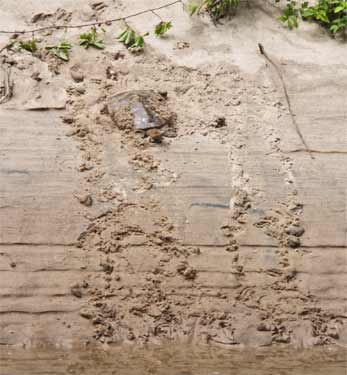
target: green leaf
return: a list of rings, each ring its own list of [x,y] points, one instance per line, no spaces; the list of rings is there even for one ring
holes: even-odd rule
[[[126,36],[128,31],[128,29],[126,29],[122,31],[121,34],[118,35],[117,40],[121,41],[125,41],[126,40]]]
[[[289,29],[291,29],[295,27],[298,27],[298,17],[297,19],[298,11],[294,1],[289,1],[291,2],[288,2],[286,7],[283,12],[283,15],[279,18],[282,22],[286,24]]]
[[[72,48],[72,46],[69,42],[65,41],[62,41],[62,42],[56,45],[52,46],[47,46],[46,49],[52,53],[54,55],[64,61],[69,61],[69,53]]]
[[[100,36],[95,27],[92,27],[90,31],[91,32],[80,34],[80,45],[87,49],[90,47],[93,47],[99,49],[104,49],[105,47],[103,39]]]
[[[148,33],[143,34],[145,35],[140,35],[134,30],[129,26],[127,26],[126,29],[121,32],[117,38],[118,41],[122,43],[132,52],[138,52],[142,50],[145,44],[144,37],[150,34]]]
[[[54,53],[56,56],[65,61],[69,61],[69,57],[67,52],[63,50],[55,50]]]
[[[19,41],[19,48],[22,49],[23,49],[29,52],[34,53],[38,50],[37,41],[36,39],[32,39],[28,41]]]
[[[338,13],[344,10],[346,8],[342,5],[340,5],[338,6],[334,9],[335,14],[336,13]]]
[[[104,49],[105,47],[104,43],[102,42],[104,41],[95,41],[93,44],[93,46],[97,48],[98,49]]]
[[[172,24],[171,22],[167,22],[161,21],[160,23],[155,26],[155,30],[154,31],[156,36],[159,37],[163,36],[168,30],[172,28]]]
[[[133,42],[135,38],[135,34],[133,30],[129,30],[127,36],[126,41],[125,39],[125,44],[128,46],[129,45]]]
[[[143,48],[144,46],[144,38],[141,36],[139,36],[135,38],[135,42],[134,43],[131,47],[132,48]]]

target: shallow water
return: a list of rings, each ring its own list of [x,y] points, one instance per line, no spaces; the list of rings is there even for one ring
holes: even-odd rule
[[[0,375],[26,375],[37,374],[52,375],[81,374],[106,375],[110,374],[125,375],[163,374],[168,375],[224,375],[228,374],[247,375],[343,375],[347,374],[346,350],[333,348],[329,348],[310,350],[257,349],[253,350],[226,350],[208,347],[167,346],[138,349],[124,347],[110,350],[66,351],[44,350],[26,351],[22,350],[2,349],[0,353]]]

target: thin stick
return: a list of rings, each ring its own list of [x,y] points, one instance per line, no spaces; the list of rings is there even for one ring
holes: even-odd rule
[[[285,80],[280,69],[277,65],[267,54],[262,44],[258,43],[259,50],[260,52],[265,58],[275,69],[280,79],[285,97],[287,102],[287,106],[291,117],[292,123],[305,149],[309,154],[312,159],[314,159],[313,155],[311,153],[298,124],[293,110],[290,98],[288,92]]]

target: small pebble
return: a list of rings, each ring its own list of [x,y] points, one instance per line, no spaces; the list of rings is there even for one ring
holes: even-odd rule
[[[299,226],[292,225],[286,229],[286,233],[290,235],[297,236],[295,237],[300,237],[304,234],[305,230],[304,228]]]
[[[86,90],[84,86],[76,86],[76,92],[77,92],[82,95],[85,94]]]
[[[288,236],[287,241],[287,246],[289,246],[291,248],[298,248],[301,244],[301,242],[299,238],[294,236]]]
[[[70,73],[72,78],[75,82],[83,82],[84,80],[84,75],[80,70],[76,70],[72,69]]]

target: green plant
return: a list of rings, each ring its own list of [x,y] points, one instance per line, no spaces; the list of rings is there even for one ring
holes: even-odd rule
[[[38,40],[34,38],[30,39],[32,40],[24,41],[19,41],[19,49],[23,49],[29,52],[33,53],[37,52],[38,48]]]
[[[296,7],[296,2],[294,1],[289,1],[286,6],[281,17],[279,17],[280,21],[284,23],[288,26],[289,30],[295,27],[298,27],[298,15],[299,11]]]
[[[169,22],[162,21],[156,25],[154,31],[156,36],[159,37],[163,36],[168,30],[172,28],[172,24],[173,23]]]
[[[199,13],[204,10],[208,12],[214,22],[218,22],[218,20],[226,16],[230,16],[234,13],[240,2],[240,0],[200,0],[200,3],[193,3],[188,6],[189,13],[192,15],[196,13]]]
[[[132,52],[137,52],[141,51],[144,47],[145,43],[144,37],[148,35],[148,33],[141,35],[139,34],[129,26],[127,26],[121,33],[117,38],[118,41],[122,43]]]
[[[282,22],[286,23],[289,28],[297,27],[298,23],[298,15],[300,14],[303,20],[313,21],[318,23],[329,30],[333,35],[341,31],[345,32],[347,29],[347,0],[316,0],[315,4],[311,4],[307,2],[302,3],[300,7],[296,5],[296,2],[291,0],[287,0],[287,5],[284,10],[283,15],[279,18]],[[279,0],[274,1],[279,2]]]
[[[347,16],[345,15],[342,17],[338,18],[333,21],[329,28],[332,33],[335,34],[340,31],[344,31],[344,33],[347,29]]]
[[[90,47],[93,47],[99,49],[105,49],[104,40],[101,38],[100,33],[98,33],[95,27],[92,27],[90,31],[87,33],[82,33],[80,36],[80,45],[87,49]]]
[[[47,46],[46,49],[52,53],[54,55],[64,61],[69,61],[69,55],[71,48],[72,50],[72,46],[69,42],[63,41],[56,45],[52,46]]]
[[[334,34],[341,30],[347,30],[347,0],[317,0],[315,5],[309,5],[308,2],[303,3],[301,9],[301,15],[303,19],[312,20],[317,22],[321,24],[328,29]]]

